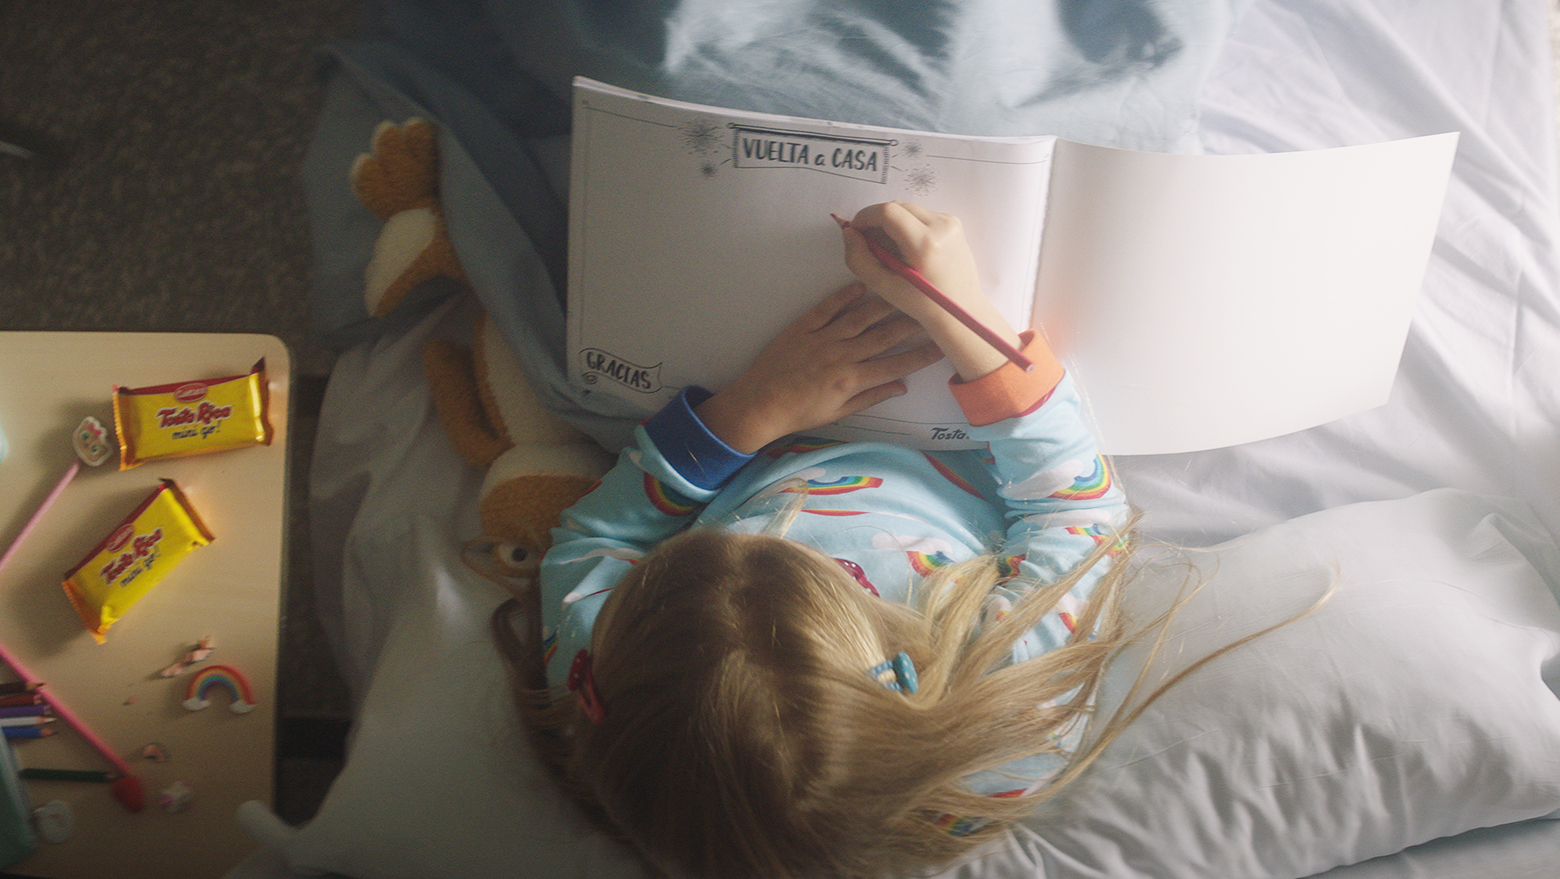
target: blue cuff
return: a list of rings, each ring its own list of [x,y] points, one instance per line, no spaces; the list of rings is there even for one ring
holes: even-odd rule
[[[658,413],[642,426],[668,465],[692,484],[706,490],[717,490],[744,465],[754,457],[734,450],[713,434],[692,410],[714,394],[698,386],[691,386],[684,389]]]

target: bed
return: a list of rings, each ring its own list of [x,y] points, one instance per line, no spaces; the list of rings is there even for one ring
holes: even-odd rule
[[[568,79],[576,73],[668,97],[800,115],[989,134],[1044,132],[1129,148],[1246,153],[1322,148],[1458,130],[1462,135],[1442,218],[1392,398],[1386,406],[1297,434],[1216,451],[1115,461],[1150,538],[1177,547],[1178,564],[1149,567],[1136,611],[1148,613],[1188,577],[1208,584],[1175,620],[1167,651],[1123,655],[1101,699],[1108,709],[1145,664],[1156,681],[1209,650],[1293,615],[1334,584],[1338,592],[1316,613],[1208,664],[1147,710],[1073,790],[1001,841],[940,872],[950,878],[1208,877],[1374,879],[1554,876],[1560,855],[1560,663],[1560,270],[1548,10],[1543,0],[1424,4],[1403,0],[1143,0],[925,5],[923,13],[882,14],[877,4],[649,4],[603,14],[595,3],[386,3],[374,5],[365,33],[327,53],[328,99],[308,162],[322,333],[343,347],[324,404],[310,480],[316,572],[340,665],[353,687],[355,719],[347,764],[312,822],[288,828],[256,804],[240,813],[260,848],[229,879],[643,875],[633,861],[588,829],[551,789],[523,743],[485,623],[505,592],[461,563],[461,546],[479,531],[475,504],[484,475],[458,458],[435,415],[419,352],[428,339],[463,336],[481,312],[512,342],[546,405],[609,447],[622,441],[625,420],[562,381],[560,355]],[[445,216],[476,296],[426,288],[388,319],[363,319],[362,273],[379,227],[346,190],[345,171],[379,122],[416,115],[438,121]]]

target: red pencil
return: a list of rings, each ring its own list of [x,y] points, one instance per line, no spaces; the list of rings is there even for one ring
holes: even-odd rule
[[[1034,370],[1034,363],[995,331],[981,323],[940,290],[914,268],[906,264],[871,235],[864,233],[863,238],[872,254],[887,268],[911,283],[931,300],[1026,372]],[[831,214],[841,229],[851,228],[851,223],[837,215]]]

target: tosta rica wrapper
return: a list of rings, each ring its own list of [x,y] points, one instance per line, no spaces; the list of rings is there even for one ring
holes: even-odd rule
[[[149,460],[180,457],[258,444],[269,445],[273,436],[267,412],[269,393],[263,358],[247,374],[216,379],[198,380],[141,388],[114,388],[114,413],[120,448],[120,469],[128,469]]]
[[[215,539],[174,482],[165,478],[154,492],[66,575],[62,586],[86,626],[98,643],[104,642],[107,629],[193,550]]]

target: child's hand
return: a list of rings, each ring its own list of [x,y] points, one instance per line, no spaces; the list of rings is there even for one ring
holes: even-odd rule
[[[909,265],[981,323],[1017,343],[1018,335],[984,295],[975,261],[957,217],[903,202],[890,202],[867,207],[856,213],[849,228],[843,229],[847,266],[872,291],[924,326],[964,380],[973,380],[1001,366],[1006,358],[927,297],[912,284],[882,264],[867,246],[865,235],[875,235]]]
[[[861,285],[855,283],[826,297],[770,342],[736,380],[696,407],[697,414],[714,435],[739,452],[751,454],[776,439],[828,424],[906,392],[902,378],[942,358],[936,346],[929,344],[888,356],[879,356],[921,334],[921,328],[883,300],[868,295]]]

